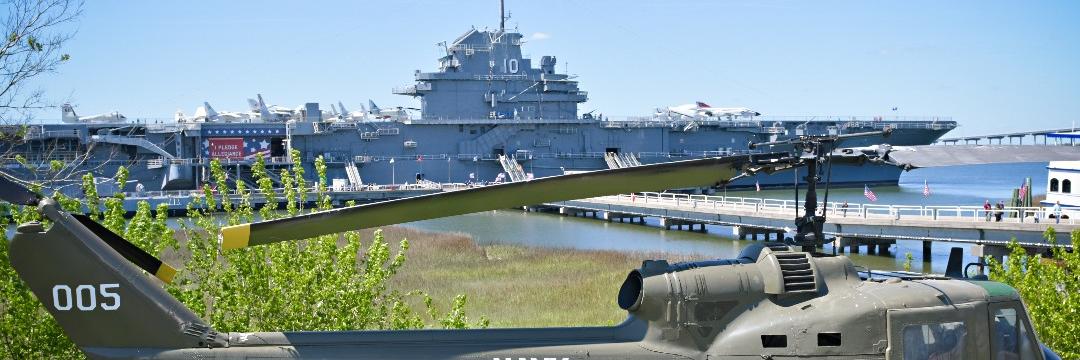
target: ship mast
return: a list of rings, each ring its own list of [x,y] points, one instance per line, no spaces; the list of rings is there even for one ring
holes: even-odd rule
[[[506,20],[505,13],[504,0],[500,0],[500,33],[504,32],[505,28],[505,18]]]

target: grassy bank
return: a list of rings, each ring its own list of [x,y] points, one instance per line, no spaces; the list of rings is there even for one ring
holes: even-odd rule
[[[437,300],[451,298],[456,294],[467,294],[469,317],[486,316],[491,322],[492,327],[578,326],[618,324],[626,317],[626,312],[618,308],[615,298],[619,287],[629,271],[640,266],[641,259],[664,258],[671,260],[687,260],[686,256],[651,253],[626,253],[622,252],[540,248],[509,245],[479,246],[467,234],[426,232],[402,227],[384,227],[384,236],[392,242],[406,237],[410,243],[407,263],[390,284],[397,289],[427,291],[443,310],[449,305]]]

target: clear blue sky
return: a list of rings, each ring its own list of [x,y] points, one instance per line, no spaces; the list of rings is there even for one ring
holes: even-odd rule
[[[542,1],[509,0],[510,23],[532,40],[523,49],[529,56],[557,55],[560,72],[567,66],[591,96],[580,112],[596,109],[609,116],[649,114],[653,108],[701,100],[718,106],[746,106],[769,115],[949,115],[962,124],[952,135],[977,134],[1013,130],[1070,126],[1080,115],[1080,1],[1001,1],[660,1],[650,2],[550,0]],[[432,1],[340,2],[226,1],[138,2],[88,1],[77,35],[67,48],[73,59],[56,74],[36,81],[55,102],[70,100],[82,116],[118,110],[129,117],[169,117],[179,108],[190,115],[205,99],[218,110],[246,110],[245,99],[261,92],[269,103],[292,107],[308,101],[327,104],[341,100],[354,111],[369,98],[384,106],[416,104],[412,98],[390,94],[390,88],[411,83],[413,70],[433,71],[439,54],[435,43],[452,40],[470,27],[496,27],[498,19],[498,1]],[[53,111],[38,118],[59,118],[58,111]]]

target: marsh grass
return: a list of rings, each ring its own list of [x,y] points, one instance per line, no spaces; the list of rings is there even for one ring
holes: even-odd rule
[[[409,260],[390,284],[392,288],[424,291],[436,299],[450,299],[456,294],[469,294],[468,310],[471,314],[484,316],[491,321],[490,327],[594,326],[619,324],[627,314],[616,305],[616,293],[629,271],[639,267],[643,259],[667,259],[671,261],[684,261],[702,257],[653,253],[542,248],[510,245],[478,245],[468,234],[427,232],[399,226],[382,228],[387,239],[409,239]],[[436,300],[436,307],[446,310],[448,302]]]

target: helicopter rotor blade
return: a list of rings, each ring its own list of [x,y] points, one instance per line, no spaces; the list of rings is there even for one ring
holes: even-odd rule
[[[222,249],[232,249],[291,240],[297,240],[346,231],[477,212],[576,199],[635,192],[720,185],[741,174],[746,166],[776,162],[787,153],[770,153],[679,161],[542,178],[528,181],[508,183],[464,190],[439,193],[317,212],[299,216],[225,227],[221,231],[220,237]]]
[[[171,283],[177,271],[173,267],[141,249],[92,219],[83,214],[69,214],[100,238],[108,245],[129,261],[144,270],[158,278],[166,283]]]
[[[9,179],[0,173],[0,200],[20,205],[35,206],[40,202],[41,198],[40,196],[21,184]]]
[[[1070,146],[995,145],[937,145],[897,146],[880,145],[867,147],[839,149],[833,152],[834,156],[854,156],[864,155],[872,160],[880,160],[906,168],[916,168],[1007,163],[1041,162],[1080,159],[1080,147]]]

